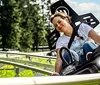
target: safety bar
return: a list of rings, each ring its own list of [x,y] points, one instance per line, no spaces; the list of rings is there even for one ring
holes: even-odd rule
[[[98,74],[90,74],[78,75],[64,76],[53,76],[45,77],[47,76],[43,77],[45,76],[41,77],[22,77],[8,78],[0,78],[0,85],[100,85],[100,73],[96,73]]]

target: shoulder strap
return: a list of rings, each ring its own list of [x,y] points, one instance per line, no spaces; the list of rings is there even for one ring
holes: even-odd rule
[[[77,34],[78,30],[78,29],[80,25],[77,26],[73,28],[73,32],[68,44],[68,48],[70,49],[72,43],[76,35],[79,35]]]

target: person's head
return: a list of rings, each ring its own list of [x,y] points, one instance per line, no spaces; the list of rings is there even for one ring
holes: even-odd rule
[[[65,32],[64,31],[65,28],[69,28],[71,22],[70,15],[69,17],[66,13],[60,12],[55,12],[55,14],[53,14],[50,18],[51,24],[52,22],[55,26],[57,31],[61,32]],[[63,28],[63,29],[62,30],[62,28]]]

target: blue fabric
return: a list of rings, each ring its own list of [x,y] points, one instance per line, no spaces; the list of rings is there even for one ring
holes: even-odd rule
[[[65,60],[69,63],[67,64],[71,63],[71,59],[69,53],[66,51],[64,54],[64,56]]]
[[[81,55],[79,58],[79,63],[82,64],[85,62],[86,62],[86,55],[88,52],[92,52],[93,50],[94,49],[98,46],[92,42],[88,41],[90,42],[86,42],[83,46],[83,54],[85,55]],[[65,60],[69,63],[67,64],[71,63],[71,59],[68,52],[66,51],[64,54],[64,56]]]
[[[83,46],[83,52],[84,54],[82,58],[83,62],[86,62],[86,55],[88,52],[92,52],[93,50],[94,49],[98,46],[92,42],[88,42],[90,41],[86,42]]]
[[[83,51],[85,56],[88,52],[92,52],[93,50],[94,49],[98,46],[92,42],[86,42],[83,46]]]

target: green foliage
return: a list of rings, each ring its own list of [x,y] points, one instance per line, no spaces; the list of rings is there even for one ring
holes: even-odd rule
[[[34,75],[32,71],[33,70],[25,70],[19,73],[19,77],[33,77]]]
[[[41,16],[40,11],[41,10],[38,4],[31,4],[30,1],[31,0],[0,0],[4,3],[2,4],[4,5],[0,6],[1,13],[0,11],[1,21],[0,26],[1,30],[0,28],[0,34],[2,38],[1,39],[1,46],[4,50],[6,48],[19,50],[22,51],[32,51],[36,50],[33,48],[36,48],[41,45],[47,45],[47,42],[45,36],[46,38],[47,33],[46,28],[48,27],[44,24],[46,24],[44,17],[45,16]],[[35,3],[35,1],[33,2]]]
[[[11,65],[5,65],[0,68],[5,69],[9,68],[10,69],[15,67]]]
[[[14,70],[6,70],[7,69],[11,69],[15,68],[11,65],[5,65],[0,68],[5,70],[1,70],[0,71],[0,78],[4,77],[8,78],[6,77],[10,78],[8,77],[14,77],[16,74]]]
[[[50,64],[55,65],[55,60],[52,60],[52,58],[50,63],[49,60],[49,59],[37,58],[33,57],[32,59],[31,57],[31,60],[36,62],[40,62],[44,64],[49,64],[52,63]]]
[[[2,37],[0,34],[0,48],[2,44],[1,40],[2,38]]]
[[[7,77],[5,78],[9,77],[7,78],[11,77],[14,77],[16,74],[14,70],[0,70],[0,78],[2,78]]]
[[[1,38],[2,43],[2,47],[3,49],[7,48],[12,49],[16,49],[20,48],[19,40],[21,31],[20,29],[20,25],[19,25],[21,21],[21,13],[19,9],[18,10],[19,5],[18,4],[20,3],[15,0],[2,0],[3,6],[0,7],[2,7],[1,16],[2,16],[1,19],[1,24],[2,22],[1,27],[1,32],[2,40]]]
[[[21,9],[23,14],[22,13],[23,20],[21,25],[23,29],[24,27],[22,34],[23,36],[21,38],[21,43],[20,41],[21,46],[21,50],[24,51],[29,51],[34,50],[34,48],[40,45],[43,45],[43,42],[47,40],[45,39],[46,31],[46,26],[43,24],[45,24],[42,18],[39,13],[40,9],[39,10],[39,5],[35,4],[34,5],[30,4],[27,4],[28,7]]]

